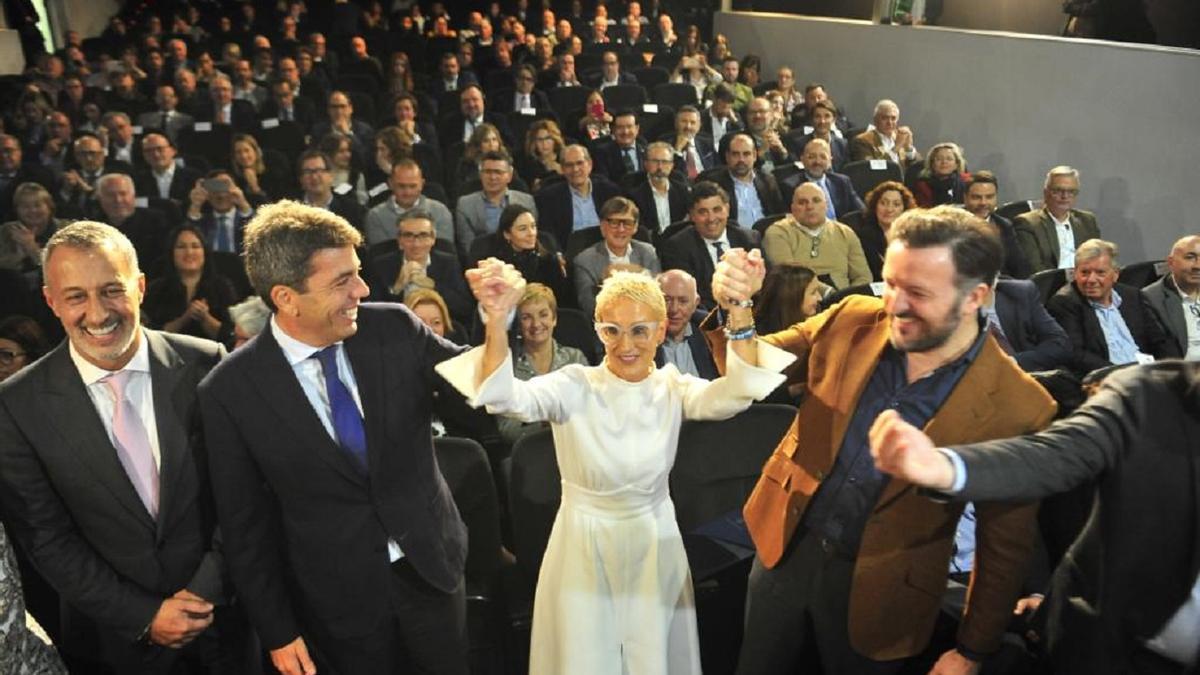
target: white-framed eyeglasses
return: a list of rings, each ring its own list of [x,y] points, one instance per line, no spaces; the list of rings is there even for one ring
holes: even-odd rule
[[[626,333],[635,344],[646,344],[652,340],[661,322],[656,321],[636,322],[627,328],[614,323],[606,322],[595,322],[595,329],[598,336],[604,344],[609,345],[618,342]]]

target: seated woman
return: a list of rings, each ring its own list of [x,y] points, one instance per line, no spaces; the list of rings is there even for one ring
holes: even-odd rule
[[[0,383],[45,354],[49,348],[46,337],[41,327],[32,318],[21,315],[11,315],[0,321]]]
[[[767,274],[753,308],[756,329],[765,334],[778,332],[807,319],[819,312],[824,294],[831,289],[819,280],[811,269],[797,264],[785,263],[773,267]],[[766,398],[764,402],[797,405],[805,384],[801,382],[793,385],[782,385]]]
[[[167,331],[211,339],[232,345],[233,330],[228,311],[230,306],[239,300],[231,282],[211,268],[201,229],[193,225],[185,224],[173,230],[168,239],[169,247],[167,258],[170,262],[163,276],[148,285],[143,303],[143,313],[149,326]]]
[[[731,325],[726,376],[710,381],[682,374],[672,365],[656,369],[653,358],[667,331],[665,299],[655,279],[640,274],[618,273],[607,279],[596,304],[596,331],[607,353],[600,366],[571,365],[525,382],[515,378],[505,321],[523,291],[518,274],[502,262],[491,259],[467,274],[487,317],[486,345],[439,364],[436,369],[474,404],[527,421],[550,421],[562,480],[562,498],[540,570],[534,605],[529,672],[540,673],[700,673],[698,636],[689,567],[668,489],[668,475],[673,464],[683,419],[724,419],[741,411],[785,380],[779,372],[795,358],[754,338],[749,309],[729,304]],[[756,252],[731,251],[714,274],[714,286],[727,277],[735,259],[748,275],[762,275],[763,262]],[[727,302],[743,301],[723,285],[719,295]]]
[[[551,289],[560,303],[569,301],[572,292],[566,272],[566,262],[560,252],[553,248],[553,239],[549,237],[539,237],[539,229],[533,214],[527,207],[512,203],[501,212],[494,249],[485,252],[484,257],[493,256],[513,265],[527,281],[543,284]]]
[[[518,344],[513,363],[514,375],[517,379],[525,380],[554,371],[571,364],[588,365],[587,357],[577,348],[562,345],[552,337],[557,324],[558,306],[554,294],[549,287],[539,283],[531,283],[526,286],[525,291],[517,306],[516,325],[518,332]],[[512,417],[498,416],[497,422],[501,436],[510,445],[516,442],[521,436],[545,426],[542,422],[528,423]]]
[[[460,196],[471,192],[466,188],[470,184],[480,184],[479,161],[484,153],[492,151],[508,151],[497,128],[489,123],[481,123],[476,127],[465,144],[452,146],[450,151],[451,161],[446,164],[453,169],[448,186],[454,189],[452,197]]]
[[[56,202],[44,186],[33,182],[19,184],[13,193],[13,204],[16,220],[7,222],[0,226],[0,268],[21,272],[33,272],[41,267],[41,248],[54,233],[68,222],[54,217]]]
[[[532,190],[536,192],[552,177],[561,177],[562,173],[559,157],[565,144],[561,131],[554,120],[544,119],[533,122],[527,130],[523,151],[515,158],[515,170],[529,185]]]
[[[289,175],[280,172],[278,167],[268,167],[264,161],[264,154],[256,139],[250,134],[235,134],[232,143],[232,174],[236,184],[244,193],[248,201],[255,207],[287,197],[294,191]]]
[[[443,297],[436,291],[432,289],[417,289],[407,294],[404,298],[404,304],[437,335],[457,344],[466,344],[466,333],[463,327],[456,324],[451,319],[449,309]]]
[[[886,181],[879,184],[866,195],[864,215],[860,224],[854,229],[860,240],[874,281],[882,281],[882,265],[887,246],[887,234],[891,225],[900,214],[916,206],[913,194],[901,183],[894,181]]]
[[[330,158],[332,163],[333,191],[339,194],[343,194],[348,190],[352,191],[359,204],[366,206],[368,199],[366,180],[361,167],[359,167],[354,157],[352,142],[348,137],[340,134],[328,134],[319,141],[318,148]]]
[[[593,89],[587,96],[583,115],[578,123],[582,139],[586,142],[611,136],[611,124],[613,120],[612,115],[606,111],[604,100],[599,91]]]
[[[913,185],[913,192],[918,206],[927,208],[943,204],[963,204],[965,199],[966,183],[971,177],[966,171],[966,165],[961,148],[957,144],[950,142],[937,143],[930,149],[925,160],[925,164]]]

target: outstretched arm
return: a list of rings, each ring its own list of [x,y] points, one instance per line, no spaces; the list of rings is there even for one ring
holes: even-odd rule
[[[505,362],[509,352],[507,328],[507,316],[513,310],[524,291],[525,281],[513,266],[494,258],[482,260],[479,266],[466,272],[466,277],[484,315],[486,326],[483,360],[476,378],[476,387],[480,387],[487,378]]]

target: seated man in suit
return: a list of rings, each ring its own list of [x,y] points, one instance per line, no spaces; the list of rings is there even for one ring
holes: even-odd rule
[[[896,102],[884,98],[875,105],[873,120],[874,128],[863,132],[850,141],[851,161],[870,159],[890,160],[898,164],[903,169],[922,162],[922,156],[915,148],[913,132],[909,127],[899,125],[900,112]]]
[[[434,154],[440,157],[441,151],[437,132],[433,124],[427,121],[418,119],[419,109],[417,98],[413,94],[405,92],[396,96],[393,106],[394,124],[400,127],[411,134],[413,138],[414,148],[418,146],[424,146],[432,150]]]
[[[826,214],[829,219],[835,220],[852,211],[861,211],[865,208],[862,200],[854,189],[849,177],[831,170],[832,157],[830,147],[826,140],[813,138],[804,148],[801,159],[804,169],[782,181],[780,185],[780,192],[785,195],[791,195],[797,186],[804,183],[812,183],[820,187],[826,198]]]
[[[335,90],[330,93],[326,102],[327,120],[314,124],[311,130],[312,139],[318,142],[327,135],[336,134],[350,138],[353,155],[360,166],[365,166],[374,158],[375,148],[375,129],[369,124],[354,117],[354,109],[352,99],[344,92]]]
[[[211,81],[209,85],[210,100],[200,105],[195,117],[199,121],[205,121],[215,124],[231,126],[235,132],[252,133],[257,125],[255,108],[251,103],[234,98],[233,84],[230,78],[222,73],[218,73]]]
[[[433,221],[437,238],[453,244],[455,237],[453,216],[444,204],[423,194],[425,183],[423,172],[418,163],[411,159],[401,159],[393,164],[387,181],[391,190],[391,198],[373,207],[366,213],[364,230],[367,246],[396,238],[399,217],[406,211],[418,209],[430,214]]]
[[[980,170],[973,173],[966,183],[965,200],[964,208],[996,227],[1004,248],[1005,258],[1002,273],[1010,277],[1022,279],[1029,277],[1029,266],[1025,259],[1025,254],[1019,243],[1014,226],[1010,221],[996,213],[998,198],[998,182],[993,173],[986,170]]]
[[[534,198],[527,193],[508,189],[514,175],[511,159],[505,151],[487,151],[480,157],[480,170],[481,190],[459,197],[455,211],[455,241],[461,253],[465,255],[469,251],[473,240],[480,236],[497,231],[501,212],[511,204],[519,204],[531,210],[536,220],[537,212]]]
[[[268,93],[266,89],[255,82],[253,69],[249,60],[243,59],[236,62],[232,72],[231,79],[234,86],[233,95],[234,100],[243,100],[254,106],[256,113],[260,111],[268,99]]]
[[[1027,372],[1047,371],[1070,366],[1071,346],[1069,337],[1042,305],[1038,290],[1032,282],[1026,280],[1001,278],[997,280],[982,310],[999,345],[1016,360],[1021,369]]]
[[[434,249],[435,235],[432,214],[420,209],[411,209],[400,215],[396,239],[399,249],[374,258],[370,263],[372,300],[402,302],[408,293],[421,288],[436,290],[444,299],[455,322],[461,325],[470,325],[475,304],[473,296],[467,286],[456,255]]]
[[[608,275],[609,268],[614,265],[637,266],[653,274],[659,273],[661,269],[656,252],[650,244],[633,239],[638,228],[639,214],[637,206],[628,198],[617,196],[606,201],[600,209],[600,229],[603,239],[579,253],[571,262],[574,269],[574,281],[579,307],[589,318],[594,313],[597,295],[601,283]]]
[[[1079,171],[1068,166],[1057,166],[1048,171],[1044,184],[1044,207],[1040,210],[1027,212],[1014,217],[1013,224],[1017,238],[1032,273],[1050,269],[1070,268],[1075,266],[1074,252],[1082,243],[1091,239],[1098,239],[1101,235],[1095,216],[1091,212],[1075,209],[1080,187]]]
[[[123,112],[111,111],[104,114],[102,118],[102,124],[107,135],[107,149],[108,157],[136,167],[141,164],[142,158],[135,148],[136,142],[130,117]]]
[[[294,122],[303,134],[307,134],[315,122],[316,118],[315,108],[309,99],[296,96],[292,84],[289,80],[281,78],[271,82],[271,98],[264,103],[261,113],[263,120],[274,119],[280,122]]]
[[[493,110],[499,113],[508,113],[531,109],[540,112],[545,112],[551,109],[549,101],[545,93],[535,89],[537,74],[533,66],[527,63],[522,63],[513,68],[513,89],[496,92],[491,98]]]
[[[823,100],[815,103],[811,114],[812,124],[795,128],[786,135],[784,142],[795,157],[802,155],[804,149],[811,140],[820,138],[830,145],[831,167],[836,170],[849,161],[849,152],[847,140],[836,133],[835,121],[838,109],[832,100]]]
[[[53,192],[55,185],[54,178],[50,171],[34,162],[28,163],[23,162],[23,152],[20,141],[17,137],[8,134],[0,133],[0,222],[7,222],[16,218],[13,196],[18,186],[27,182],[39,183],[49,192]]]
[[[840,289],[869,284],[873,278],[860,241],[850,227],[828,217],[824,191],[814,183],[805,183],[796,188],[791,205],[791,213],[768,227],[763,238],[763,251],[769,264],[794,263],[810,268],[820,277],[826,277],[835,288]]]
[[[725,134],[744,129],[743,124],[737,112],[733,109],[734,95],[732,90],[726,83],[720,83],[712,90],[711,99],[711,105],[702,114],[700,132],[710,137],[715,147],[720,147]]]
[[[711,138],[700,134],[700,112],[694,105],[682,105],[676,112],[674,120],[674,131],[659,138],[673,147],[676,155],[676,168],[690,181],[694,181],[701,172],[713,168],[717,161],[715,150]]]
[[[851,130],[852,125],[843,111],[834,104],[823,84],[818,82],[812,82],[805,86],[803,94],[803,103],[792,108],[791,128],[802,130],[806,127],[818,128],[819,124],[817,118],[818,102],[828,102],[833,106],[834,120],[831,126],[831,132],[835,137],[845,139],[845,133]]]
[[[300,196],[302,203],[331,211],[346,220],[359,231],[363,230],[365,212],[349,189],[345,194],[335,194],[332,189],[332,160],[320,150],[310,149],[301,154],[297,162],[297,172],[302,191]]]
[[[593,146],[595,157],[595,170],[615,183],[622,184],[623,177],[645,170],[646,142],[640,138],[640,128],[636,112],[630,109],[622,109],[613,112],[612,133],[611,137],[602,137],[596,140]]]
[[[469,70],[463,71],[457,54],[450,52],[444,52],[441,57],[438,70],[439,74],[430,84],[430,91],[436,96],[443,93],[461,91],[466,87],[473,84],[479,84],[473,71]]]
[[[674,364],[680,372],[709,380],[715,379],[719,376],[709,347],[699,326],[707,314],[698,310],[700,299],[695,278],[682,269],[670,269],[658,275],[657,280],[665,298],[667,310],[667,324],[666,339],[659,348],[655,361],[657,366],[661,367],[668,363]]]
[[[205,242],[209,250],[238,254],[242,252],[245,227],[254,214],[254,207],[249,202],[228,171],[221,169],[215,169],[205,176],[204,180],[197,180],[189,194],[189,204],[186,214],[187,220],[198,227],[205,235]]]
[[[659,237],[671,224],[685,219],[690,202],[690,188],[686,183],[672,175],[674,164],[674,152],[669,144],[659,141],[648,145],[645,154],[645,171],[628,191],[628,195],[634,201],[642,215],[640,226],[648,230],[652,241],[657,242]]]
[[[202,174],[196,169],[176,164],[176,150],[172,142],[165,134],[152,132],[145,135],[142,141],[141,148],[146,167],[136,177],[135,184],[139,194],[172,200],[181,205],[188,199],[188,194]]]
[[[163,213],[155,209],[137,207],[137,196],[133,180],[128,174],[114,173],[101,176],[96,182],[97,208],[91,210],[97,219],[117,229],[132,241],[144,269],[156,272],[164,253],[164,238],[174,224],[167,223]]]
[[[712,277],[716,266],[724,253],[732,248],[753,249],[759,246],[758,232],[729,223],[729,195],[718,185],[710,181],[701,181],[692,188],[689,216],[690,225],[659,244],[660,255],[664,269],[681,269],[692,275],[696,280],[703,306],[708,310],[716,307],[711,290]]]
[[[622,70],[618,53],[610,49],[602,52],[601,69],[591,80],[588,84],[591,88],[601,91],[608,87],[623,85],[637,85],[638,81],[635,76]]]
[[[83,220],[57,231],[45,246],[45,298],[68,337],[62,345],[0,386],[0,492],[6,524],[63,601],[62,650],[76,673],[256,673],[258,656],[242,607],[236,604],[216,531],[194,390],[199,382],[225,352],[218,343],[141,328],[140,307],[146,285],[133,244],[113,227]]]
[[[562,150],[560,162],[565,180],[554,182],[538,191],[535,200],[541,223],[553,233],[560,250],[564,250],[571,232],[600,225],[599,210],[611,198],[619,195],[619,189],[610,181],[599,175],[593,175],[593,162],[586,146],[576,144],[567,146]]]
[[[1177,350],[1187,361],[1200,361],[1200,234],[1184,236],[1175,243],[1166,260],[1168,268],[1167,274],[1142,290],[1151,309],[1160,323],[1175,342]]]
[[[795,157],[790,152],[777,130],[770,125],[771,107],[770,101],[764,97],[754,97],[744,111],[746,130],[754,139],[758,148],[760,148],[761,168],[764,172],[770,173],[779,167],[795,161]],[[717,144],[718,149],[722,149],[723,145]]]
[[[1119,274],[1118,249],[1114,243],[1092,238],[1079,246],[1074,255],[1074,281],[1060,289],[1046,304],[1048,310],[1070,337],[1072,346],[1071,368],[1081,377],[1092,371],[1112,365],[1147,362],[1159,358],[1180,357],[1177,346],[1165,332],[1139,288],[1117,283]]]
[[[72,147],[72,162],[61,177],[58,194],[60,210],[64,216],[79,215],[86,213],[93,204],[96,183],[100,176],[113,173],[132,175],[132,167],[128,164],[107,157],[107,152],[101,139],[95,133],[83,132],[77,135]]]
[[[703,174],[700,179],[714,182],[721,186],[730,197],[730,213],[740,224],[749,227],[765,216],[780,213],[784,208],[778,185],[772,175],[755,169],[756,153],[756,143],[748,132],[736,132],[727,138],[724,167],[717,167]]]
[[[190,115],[177,110],[178,100],[173,86],[169,84],[163,84],[156,89],[155,100],[158,108],[153,111],[142,113],[138,118],[138,123],[145,130],[153,129],[165,133],[172,142],[177,141],[179,132],[194,125],[194,118]]]
[[[439,142],[443,153],[456,143],[468,141],[478,125],[484,123],[491,124],[497,128],[506,147],[513,147],[511,133],[505,116],[485,109],[486,100],[482,88],[477,84],[469,84],[461,89],[459,95],[459,109],[443,116],[439,124]]]

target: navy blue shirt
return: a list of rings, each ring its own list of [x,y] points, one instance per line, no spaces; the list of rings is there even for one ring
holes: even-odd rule
[[[866,522],[889,478],[875,468],[869,449],[869,429],[878,415],[885,409],[894,408],[905,421],[922,429],[934,416],[978,354],[988,334],[984,323],[975,342],[961,357],[908,384],[906,353],[887,345],[858,402],[831,471],[818,489],[806,511],[803,523],[807,530],[830,541],[840,552],[856,556]]]

